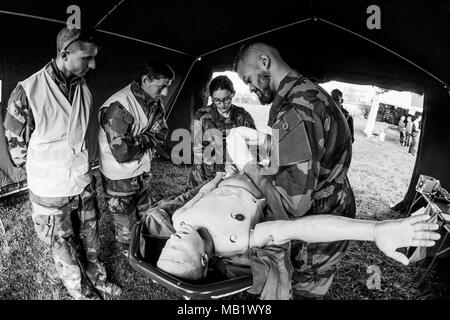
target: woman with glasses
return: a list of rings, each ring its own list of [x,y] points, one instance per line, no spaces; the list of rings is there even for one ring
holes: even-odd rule
[[[187,188],[192,189],[208,181],[213,182],[209,185],[213,187],[221,180],[225,173],[226,146],[225,139],[231,129],[235,127],[239,127],[243,126],[256,129],[254,121],[252,117],[247,111],[242,108],[231,104],[235,93],[233,84],[229,78],[225,76],[218,76],[211,80],[209,87],[209,93],[211,98],[212,104],[201,108],[197,111],[191,126],[194,137],[193,151],[194,157],[194,167],[189,177]]]

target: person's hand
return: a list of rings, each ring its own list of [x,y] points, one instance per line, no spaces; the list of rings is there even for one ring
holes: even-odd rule
[[[243,137],[246,141],[248,145],[253,145],[262,146],[266,143],[267,139],[267,135],[265,133],[246,127],[237,127],[231,129],[229,135],[239,135]]]
[[[441,239],[439,233],[435,232],[439,227],[439,225],[435,223],[427,222],[430,217],[426,214],[415,216],[404,219],[381,221],[375,225],[374,240],[377,246],[384,254],[393,259],[400,262],[405,265],[409,264],[408,258],[403,254],[395,250],[399,248],[412,246],[417,247],[430,247],[435,245],[435,240]]]
[[[282,231],[286,229],[286,220],[277,220],[273,221],[269,221],[263,222],[256,224],[251,237],[250,242],[251,247],[256,247],[261,248],[267,245],[281,245],[290,241],[290,240],[283,236],[286,233]]]
[[[210,181],[204,184],[200,189],[198,193],[199,194],[207,194],[216,189],[218,185],[222,180],[225,174],[225,172],[217,172],[215,177]]]
[[[231,134],[226,138],[227,144],[227,151],[231,159],[236,166],[241,172],[247,163],[257,163],[257,157],[255,153],[250,151],[248,146],[245,140],[241,135],[237,134]]]
[[[233,164],[228,164],[228,162],[225,166],[225,174],[224,178],[229,177],[233,175],[238,174],[239,172],[238,168]]]

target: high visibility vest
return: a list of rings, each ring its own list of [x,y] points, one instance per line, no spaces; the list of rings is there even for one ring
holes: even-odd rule
[[[29,140],[26,165],[28,187],[35,194],[42,197],[62,197],[79,195],[90,182],[91,178],[89,170],[89,158],[86,140],[86,136],[92,105],[92,96],[84,79],[76,88],[72,105],[68,100],[44,68],[20,83],[26,94],[35,122],[35,128]]]
[[[147,150],[141,158],[123,163],[119,163],[112,154],[104,129],[100,125],[99,134],[100,166],[99,168],[102,174],[112,180],[117,180],[126,179],[138,176],[142,174],[150,171],[150,165],[152,157],[151,151]],[[132,135],[135,137],[147,130],[150,124],[146,115],[133,93],[130,84],[110,97],[99,109],[99,116],[104,108],[109,107],[113,102],[118,102],[132,115],[134,119],[133,123],[130,124],[132,128]]]

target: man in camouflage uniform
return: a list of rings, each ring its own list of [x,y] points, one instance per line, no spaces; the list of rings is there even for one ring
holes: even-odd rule
[[[406,133],[405,147],[410,148],[410,146],[412,142],[412,130],[413,126],[412,117],[408,115],[405,127]]]
[[[230,129],[243,126],[256,129],[254,121],[251,115],[243,108],[236,106],[231,103],[231,95],[229,101],[222,101],[218,102],[213,98],[213,104],[201,108],[197,111],[191,126],[191,130],[194,134],[194,147],[193,145],[194,157],[197,159],[202,159],[203,164],[194,163],[194,168],[190,175],[188,180],[187,189],[192,189],[214,178],[217,173],[225,173],[226,152],[225,143],[222,144],[223,159],[222,163],[216,163],[214,159],[216,155],[212,152],[211,157],[206,156],[205,148],[210,145],[215,143],[216,140],[222,141],[228,134]],[[228,110],[228,116],[226,117],[219,112],[216,105],[220,103],[225,104],[231,104]],[[215,137],[208,132],[214,133],[215,130],[221,133],[221,137]],[[224,77],[223,75],[213,79],[213,81],[220,77]],[[234,94],[234,89],[229,89],[232,90],[231,94]]]
[[[411,134],[411,141],[410,146],[408,152],[415,156],[416,152],[416,149],[419,141],[419,137],[421,129],[421,122],[422,116],[418,115],[412,123]]]
[[[116,230],[116,240],[121,245],[124,256],[128,256],[128,251],[132,228],[135,223],[151,204],[148,186],[149,180],[150,165],[153,149],[164,143],[168,130],[165,118],[165,111],[160,97],[167,95],[168,89],[174,77],[174,72],[166,63],[160,60],[153,59],[148,61],[136,80],[109,98],[99,110],[99,116],[101,128],[99,132],[100,154],[100,168],[107,206],[112,215]]]
[[[240,77],[259,98],[262,104],[273,103],[270,111],[268,124],[273,130],[274,137],[278,132],[278,138],[271,142],[271,167],[267,169],[257,164],[249,162],[240,166],[266,197],[270,212],[274,219],[294,219],[305,215],[330,214],[354,218],[356,210],[354,196],[347,177],[347,173],[351,160],[352,141],[350,130],[342,113],[325,90],[289,67],[275,48],[261,43],[243,46],[236,58],[234,68]],[[332,282],[337,265],[348,245],[347,241],[314,244],[293,240],[291,251],[294,269],[293,280],[293,298],[318,298],[326,294]],[[231,129],[231,134],[239,134],[261,146],[269,144],[270,138],[245,128]]]
[[[100,245],[98,231],[99,212],[96,199],[95,180],[89,170],[88,152],[85,137],[92,106],[92,99],[83,77],[89,70],[95,68],[95,57],[98,51],[98,42],[93,34],[89,34],[78,29],[62,28],[57,37],[57,58],[49,63],[40,71],[18,84],[10,97],[4,124],[10,155],[14,164],[18,167],[26,166],[34,227],[38,236],[52,251],[57,271],[69,293],[74,299],[96,299],[100,298],[85,284],[91,284],[102,293],[119,296],[121,292],[119,287],[107,281],[105,268],[99,259]]]
[[[349,127],[351,134],[352,140],[352,144],[354,141],[354,129],[353,118],[351,114],[344,108],[343,103],[343,95],[341,91],[337,89],[333,89],[331,93],[333,100],[343,113]]]

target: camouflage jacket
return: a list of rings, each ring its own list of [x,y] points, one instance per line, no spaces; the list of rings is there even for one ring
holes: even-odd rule
[[[149,128],[151,128],[138,136],[133,136],[132,131],[132,126],[123,119],[134,117],[118,102],[113,102],[108,107],[100,109],[100,124],[105,131],[112,154],[119,163],[140,159],[146,151],[164,143],[168,130],[165,118],[165,112],[161,100],[155,100],[142,90],[136,81],[131,84],[132,91],[150,122]]]
[[[224,172],[225,168],[226,152],[226,144],[223,139],[226,137],[232,128],[243,126],[256,129],[254,121],[252,117],[244,108],[233,105],[230,108],[230,115],[227,119],[219,113],[214,105],[210,105],[199,109],[198,108],[191,126],[191,130],[194,134],[194,142],[193,148],[194,156],[199,159],[203,159],[203,164],[198,164],[194,167],[199,170],[203,167],[208,172]],[[214,163],[213,159],[205,158],[203,155],[204,149],[218,138],[223,144],[223,160],[222,164]],[[214,138],[215,137],[205,134],[210,129],[218,129],[223,136]],[[202,132],[202,136],[195,133]],[[213,152],[211,156],[215,156]]]
[[[28,144],[35,127],[34,117],[25,92],[19,83],[11,94],[9,100],[4,122],[5,132],[10,156],[13,163],[16,167],[23,167],[26,162]],[[46,70],[70,103],[72,103],[75,91],[82,78],[74,76],[66,79],[57,67],[55,59],[45,66]],[[31,201],[47,206],[60,207],[70,202],[71,197],[59,197],[49,198],[36,196],[29,191]]]
[[[164,108],[160,100],[155,100],[142,90],[137,82],[131,83],[131,89],[136,98],[149,120],[149,129],[138,136],[133,136],[132,131],[132,126],[123,119],[134,117],[118,102],[113,102],[107,107],[100,110],[100,124],[104,130],[112,153],[116,160],[120,163],[140,159],[148,149],[152,149],[164,143],[166,137],[168,132],[168,127],[166,121]],[[116,189],[125,191],[136,178],[124,179],[116,182]]]
[[[352,116],[345,108],[341,107],[341,111],[342,111],[346,120],[350,130],[352,140],[352,144],[354,141],[354,129],[353,118]]]
[[[11,94],[9,100],[4,122],[5,134],[11,159],[13,163],[16,167],[21,167],[26,163],[27,148],[31,135],[35,127],[34,116],[28,102],[27,95],[22,87],[19,83]],[[72,103],[76,87],[81,81],[82,77],[72,77],[66,80],[62,73],[58,70],[55,59],[46,65],[46,70],[68,100]]]
[[[275,169],[270,172],[256,164],[247,164],[244,170],[267,198],[269,210],[267,219],[283,219],[294,218],[309,214],[331,214],[354,217],[356,211],[354,196],[348,181],[347,172],[351,161],[352,141],[350,131],[343,114],[336,105],[326,91],[298,73],[293,70],[281,81],[276,97],[270,110],[268,126],[279,132],[279,143],[272,141],[272,151],[278,147]]]

